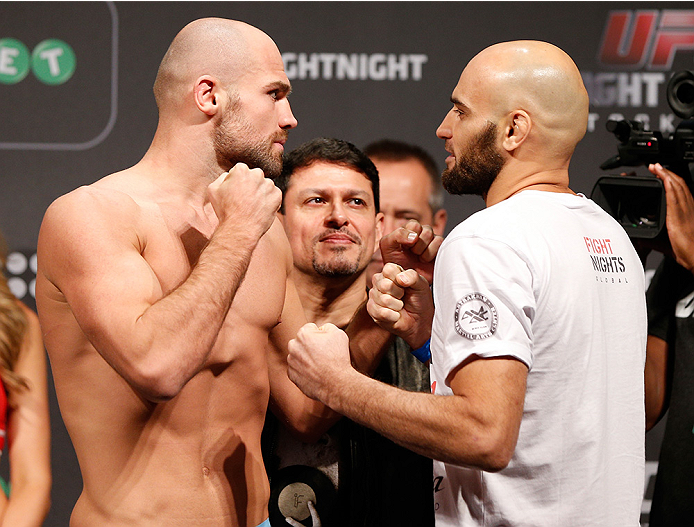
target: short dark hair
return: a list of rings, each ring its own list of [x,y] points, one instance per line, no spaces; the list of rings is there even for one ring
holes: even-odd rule
[[[371,160],[353,144],[343,140],[332,138],[316,138],[301,145],[284,156],[281,174],[274,181],[275,185],[282,191],[283,200],[280,212],[284,213],[284,198],[290,183],[291,176],[296,170],[307,167],[317,162],[324,162],[344,166],[355,170],[361,173],[371,182],[374,199],[375,211],[380,212],[379,181],[377,169]]]
[[[364,149],[364,153],[371,159],[379,159],[384,161],[399,162],[414,159],[420,162],[429,175],[432,183],[432,192],[429,199],[429,205],[434,213],[443,208],[444,202],[444,190],[441,183],[441,173],[433,157],[425,150],[419,146],[391,139],[381,139],[367,145]]]

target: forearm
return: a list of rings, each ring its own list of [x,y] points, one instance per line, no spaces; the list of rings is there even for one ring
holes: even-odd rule
[[[93,343],[131,385],[150,400],[166,400],[176,395],[191,378],[204,366],[237,291],[243,280],[257,239],[230,235],[229,229],[223,230],[218,229],[201,253],[190,274],[178,287],[151,304],[126,328],[112,326],[110,335],[104,328],[104,324],[97,324],[91,338]]]
[[[663,340],[650,334],[647,339],[647,348],[645,368],[644,372],[645,390],[646,430],[649,430],[654,427],[664,414],[667,409],[667,375],[668,347],[667,343]]]
[[[421,455],[449,463],[479,468],[492,471],[498,470],[507,464],[516,442],[510,447],[498,441],[494,426],[474,410],[464,396],[443,396],[405,391],[368,378],[355,371],[349,371],[341,378],[330,383],[333,388],[325,395],[326,403],[335,410],[361,425],[366,426],[397,443]]]
[[[368,313],[365,302],[358,309],[345,331],[348,335],[351,361],[354,369],[367,375],[371,375],[379,365],[394,336],[388,331],[379,326]]]
[[[36,481],[28,482],[20,484],[13,482],[11,496],[6,508],[5,513],[0,523],[0,527],[40,527],[43,523],[50,507],[50,489],[51,483],[50,476]]]

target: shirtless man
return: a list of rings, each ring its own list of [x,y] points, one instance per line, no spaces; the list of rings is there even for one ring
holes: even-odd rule
[[[452,194],[480,194],[487,206],[450,231],[437,256],[433,281],[435,308],[433,327],[416,323],[420,313],[409,308],[430,294],[428,283],[416,273],[387,263],[370,290],[369,311],[414,346],[426,342],[431,329],[432,394],[406,392],[370,379],[350,368],[346,335],[334,326],[306,325],[290,345],[289,374],[306,393],[327,403],[336,411],[434,460],[436,523],[438,527],[481,526],[638,525],[642,498],[644,470],[644,405],[643,380],[646,338],[646,319],[643,268],[623,228],[593,202],[570,191],[568,166],[575,147],[586,132],[589,100],[578,68],[565,52],[545,42],[521,41],[495,44],[476,55],[466,66],[451,96],[452,106],[436,133],[450,153],[441,181]]]
[[[286,344],[305,320],[296,291],[289,277],[292,263],[288,241],[276,216],[282,195],[269,178],[279,173],[287,132],[297,124],[287,99],[290,87],[277,46],[266,34],[244,23],[221,19],[198,19],[178,33],[162,61],[154,87],[160,116],[153,143],[139,164],[58,198],[47,211],[40,231],[38,250],[37,302],[61,411],[79,460],[84,486],[71,517],[71,526],[257,526],[266,520],[269,489],[261,455],[260,436],[272,384],[273,406],[301,434],[330,415],[322,405],[305,397],[286,377]],[[362,331],[364,349],[375,347],[376,336],[390,337],[384,330]]]

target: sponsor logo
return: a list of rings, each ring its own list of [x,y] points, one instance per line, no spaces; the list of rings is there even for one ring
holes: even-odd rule
[[[455,312],[455,326],[456,332],[462,336],[471,340],[480,340],[485,339],[493,335],[497,328],[498,322],[498,316],[496,308],[489,299],[480,293],[474,293],[467,295],[457,302]]]
[[[641,109],[632,113],[616,111],[606,115],[595,112],[590,112],[587,131],[604,130],[604,123],[608,120],[621,120],[628,119],[643,122],[645,129],[658,130],[666,134],[675,132],[676,122],[674,113],[644,112],[645,108],[656,109],[664,99],[661,94],[667,84],[676,58],[684,53],[691,54],[694,49],[694,10],[615,10],[608,13],[602,38],[597,54],[597,63],[609,71],[592,72],[582,71],[583,80],[589,95],[592,108],[630,108]],[[687,65],[678,69],[688,69]]]
[[[418,81],[422,79],[423,71],[423,66],[428,60],[428,56],[424,54],[346,53],[306,53],[284,52],[282,56],[287,77],[291,80],[367,80],[381,81],[410,80]]]
[[[7,282],[10,289],[14,296],[21,300],[27,300],[35,297],[35,287],[37,268],[37,257],[35,251],[15,251],[8,254],[5,269],[7,276]]]
[[[598,57],[599,62],[604,65],[618,66],[622,69],[634,69],[645,68],[651,70],[671,70],[675,55],[679,51],[694,50],[694,10],[618,10],[609,13]]]
[[[110,133],[116,123],[118,102],[118,15],[114,2],[107,2],[71,4],[35,3],[28,2],[16,9],[9,7],[3,11],[0,23],[0,150],[46,150],[79,151],[91,148],[101,143]],[[85,99],[90,101],[79,121],[79,126],[73,125],[75,108],[83,108]],[[31,100],[31,105],[20,104],[25,100]],[[93,31],[82,31],[88,25]]]
[[[594,270],[603,273],[623,273],[627,270],[623,261],[623,257],[614,255],[610,239],[584,237],[584,241],[590,257]]]
[[[39,81],[48,85],[58,85],[67,82],[75,72],[76,66],[76,57],[70,45],[59,39],[48,39],[39,43],[30,55],[26,46],[19,40],[12,38],[2,38],[0,42],[0,84],[15,84],[22,81],[31,70]]]

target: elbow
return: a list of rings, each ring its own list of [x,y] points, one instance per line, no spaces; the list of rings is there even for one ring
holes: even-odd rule
[[[143,365],[132,370],[129,375],[122,375],[133,389],[144,398],[155,403],[166,402],[178,395],[185,385],[188,379],[182,379],[180,374],[172,370],[161,365],[153,365],[149,367]]]
[[[514,453],[517,439],[517,437],[509,438],[504,434],[500,433],[496,434],[490,433],[483,436],[479,436],[472,444],[463,445],[455,455],[454,463],[459,465],[471,467],[487,472],[494,473],[498,472],[506,468],[510,463]]]
[[[479,468],[487,472],[494,473],[498,472],[506,468],[509,464],[513,455],[513,450],[501,449],[495,451],[486,453],[485,455],[481,457],[481,462]]]

